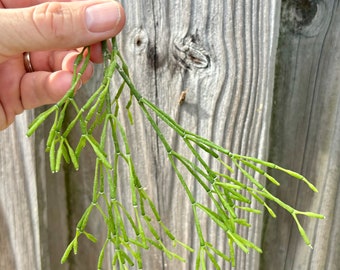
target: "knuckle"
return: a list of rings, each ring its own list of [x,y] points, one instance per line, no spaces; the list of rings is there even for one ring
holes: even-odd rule
[[[70,22],[72,18],[72,14],[71,10],[67,8],[67,6],[57,2],[47,2],[36,7],[33,13],[33,22],[37,30],[41,35],[44,39],[48,39],[55,38],[61,41],[67,39],[68,35],[67,35],[71,29],[72,25]]]

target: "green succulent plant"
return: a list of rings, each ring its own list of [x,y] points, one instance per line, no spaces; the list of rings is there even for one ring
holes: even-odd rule
[[[27,135],[31,136],[40,125],[48,118],[54,116],[54,120],[47,139],[46,149],[49,153],[51,172],[60,171],[62,160],[73,165],[77,171],[80,167],[79,158],[86,144],[91,146],[96,156],[92,201],[78,222],[74,238],[68,246],[61,260],[63,264],[71,252],[77,253],[79,236],[84,235],[91,241],[96,242],[97,238],[87,231],[87,225],[93,211],[99,211],[107,227],[106,239],[98,256],[98,269],[102,269],[105,251],[111,244],[113,248],[112,269],[127,269],[134,264],[140,269],[144,268],[141,250],[154,246],[164,252],[168,257],[186,261],[180,255],[173,252],[163,243],[160,230],[174,243],[196,254],[196,269],[205,269],[207,259],[219,270],[218,256],[235,266],[235,247],[247,252],[251,249],[262,252],[261,248],[237,233],[238,226],[251,227],[247,220],[240,218],[240,212],[245,211],[261,214],[261,210],[251,208],[251,201],[257,201],[275,218],[275,213],[266,202],[272,201],[290,213],[294,220],[305,243],[310,246],[310,241],[299,221],[299,215],[322,219],[324,216],[316,213],[299,211],[272,195],[260,181],[254,177],[252,171],[278,186],[278,181],[267,172],[267,168],[278,170],[303,182],[316,193],[317,189],[304,176],[275,164],[252,157],[235,154],[207,139],[185,129],[157,106],[142,96],[133,83],[126,64],[118,48],[116,38],[112,39],[113,48],[109,51],[105,42],[102,43],[104,62],[102,82],[83,105],[78,105],[74,98],[76,88],[89,61],[91,53],[89,47],[84,48],[75,61],[72,87],[62,99],[37,117],[30,126]],[[199,250],[195,250],[175,237],[163,221],[155,205],[144,188],[136,172],[125,128],[121,121],[122,117],[128,117],[132,125],[133,119],[130,109],[133,104],[141,110],[161,141],[167,152],[168,159],[191,205],[197,234],[199,241]],[[224,231],[229,247],[227,255],[208,242],[202,231],[198,211],[202,211],[219,227]],[[159,127],[158,119],[176,132],[194,158],[190,159],[173,149]],[[186,169],[206,192],[209,202],[203,203],[194,197],[181,170]],[[131,201],[120,201],[118,195],[119,185],[129,185]],[[222,171],[215,170],[209,165],[201,153],[206,153],[221,165]],[[112,77],[117,73],[121,79],[120,87],[113,93],[110,87]],[[72,145],[69,141],[69,135],[76,126],[80,127],[77,144]],[[120,108],[120,99],[123,93],[130,96],[125,108]],[[236,169],[244,175],[248,182],[241,182],[234,178]],[[123,169],[129,171],[129,182],[120,178],[119,170]],[[75,112],[72,121],[66,121],[65,114],[71,107]],[[109,150],[106,146],[108,140],[114,145]],[[93,136],[94,132],[100,136]]]

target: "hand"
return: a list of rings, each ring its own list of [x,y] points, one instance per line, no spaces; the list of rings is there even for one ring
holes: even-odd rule
[[[0,117],[0,130],[5,129],[14,121],[16,115],[21,113],[26,109],[31,109],[46,104],[55,103],[62,98],[71,85],[73,66],[79,48],[91,45],[91,61],[97,63],[102,62],[100,41],[105,40],[118,34],[123,28],[125,21],[125,16],[123,8],[118,2],[107,0],[49,2],[38,0],[0,0]],[[24,66],[23,57],[23,52],[30,52],[30,58],[34,72],[27,73]],[[82,78],[82,83],[86,83],[92,75],[94,66],[90,63]]]

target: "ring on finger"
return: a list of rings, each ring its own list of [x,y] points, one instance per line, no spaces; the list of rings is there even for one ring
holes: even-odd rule
[[[34,71],[31,61],[30,57],[30,53],[28,52],[24,52],[23,55],[23,59],[24,65],[26,72],[31,73],[29,72],[34,72]]]

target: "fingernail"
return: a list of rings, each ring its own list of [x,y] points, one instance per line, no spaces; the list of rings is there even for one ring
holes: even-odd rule
[[[82,80],[80,79],[77,83],[76,88],[75,86],[75,91],[79,90],[82,86],[83,84]]]
[[[105,32],[114,29],[118,24],[121,18],[120,9],[118,4],[114,2],[108,2],[91,6],[86,9],[86,23],[87,27],[90,32]]]

